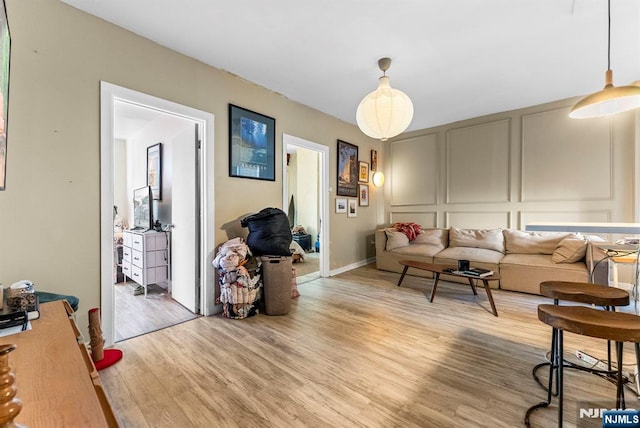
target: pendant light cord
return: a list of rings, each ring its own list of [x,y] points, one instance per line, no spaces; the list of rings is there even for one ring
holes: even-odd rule
[[[611,15],[610,10],[611,0],[608,0],[608,61],[607,59],[608,63],[607,69],[609,70],[611,69],[610,65],[611,47]]]

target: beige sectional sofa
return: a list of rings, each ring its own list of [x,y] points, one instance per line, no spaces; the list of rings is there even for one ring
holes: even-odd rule
[[[404,233],[391,228],[377,230],[375,236],[377,269],[402,273],[403,266],[399,264],[399,260],[409,260],[440,264],[456,265],[458,260],[464,259],[469,260],[471,265],[489,269],[501,274],[499,285],[501,289],[539,294],[539,283],[548,280],[589,282],[589,272],[593,265],[591,244],[593,240],[603,241],[597,237],[586,237],[571,233],[537,232],[528,232],[512,229],[463,229],[452,227],[448,229],[436,228],[423,228],[422,233],[410,242]],[[407,274],[430,277],[432,273],[410,268]],[[466,282],[465,278],[443,276],[443,279],[458,282]],[[598,279],[603,276],[599,271]]]

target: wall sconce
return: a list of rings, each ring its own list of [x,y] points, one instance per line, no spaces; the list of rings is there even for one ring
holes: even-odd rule
[[[383,171],[377,171],[373,174],[372,181],[375,187],[381,187],[384,183],[385,178],[383,173],[381,172]]]

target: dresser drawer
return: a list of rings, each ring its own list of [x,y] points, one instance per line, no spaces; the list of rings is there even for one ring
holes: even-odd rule
[[[144,242],[145,236],[140,234],[132,234],[132,239],[131,246],[134,250],[143,251],[144,251]]]
[[[122,270],[123,274],[127,276],[127,277],[131,277],[131,263],[128,261],[123,261],[122,264]]]
[[[143,269],[132,264],[131,269],[131,273],[130,277],[136,282],[141,285],[144,285]]]
[[[132,238],[132,234],[129,232],[125,231],[124,233],[123,231],[123,245],[126,247],[131,247]]]
[[[125,261],[129,263],[131,263],[132,259],[131,256],[132,251],[130,247],[124,246],[123,249],[123,261]]]
[[[144,255],[145,254],[140,251],[133,249],[131,252],[131,261],[132,265],[142,268],[146,267],[145,266],[144,261]]]

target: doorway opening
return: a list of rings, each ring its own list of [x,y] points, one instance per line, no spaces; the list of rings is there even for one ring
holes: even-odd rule
[[[329,229],[328,218],[328,165],[329,151],[328,147],[283,133],[283,166],[283,209],[288,215],[293,234],[292,248],[294,252],[294,264],[298,284],[321,277],[328,277],[328,233]]]
[[[103,336],[106,345],[194,318],[196,314],[209,315],[214,312],[213,283],[213,270],[207,262],[215,250],[211,246],[213,231],[207,224],[213,224],[213,199],[206,196],[213,183],[213,115],[101,81],[101,303]],[[161,193],[153,193],[148,204],[152,219],[161,223],[155,231],[133,230],[134,192],[149,185]],[[135,248],[126,238],[139,237],[146,243],[152,236],[163,247],[151,252],[152,247]],[[159,183],[153,179],[156,169],[150,169],[152,156],[160,149]]]

